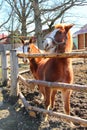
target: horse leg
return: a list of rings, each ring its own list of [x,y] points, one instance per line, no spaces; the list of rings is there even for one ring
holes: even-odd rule
[[[64,110],[66,114],[70,115],[70,101],[71,91],[69,90],[64,90],[63,92],[62,90],[62,95],[64,107]]]
[[[45,88],[45,92],[46,96],[45,103],[46,109],[49,110],[51,105],[51,96],[52,90],[50,88],[46,87]],[[45,114],[45,121],[49,120],[48,119],[48,114]]]
[[[67,115],[70,115],[70,98],[72,91],[73,90],[64,90],[63,92],[62,90],[62,95],[64,107],[64,110]],[[71,127],[74,127],[75,126],[70,120],[69,124],[70,122]]]
[[[55,96],[57,92],[57,90],[52,90],[51,97],[51,105],[52,109],[54,106]]]
[[[45,88],[44,86],[38,86],[39,88],[39,90],[41,94],[41,100],[44,101],[46,99]]]

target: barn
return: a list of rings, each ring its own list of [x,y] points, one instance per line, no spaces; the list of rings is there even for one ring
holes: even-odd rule
[[[87,24],[85,25],[82,27],[80,27],[82,28],[73,34],[73,39],[74,45],[76,49],[85,49],[87,46]]]
[[[9,42],[8,39],[8,35],[7,35],[3,33],[1,34],[0,35],[0,44],[7,44]]]

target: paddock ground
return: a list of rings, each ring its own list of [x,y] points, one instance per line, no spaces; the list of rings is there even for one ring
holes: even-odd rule
[[[10,104],[9,99],[10,86],[5,86],[7,87],[0,87],[0,130],[87,130],[87,126],[86,128],[82,126],[77,125],[75,128],[71,128],[68,123],[64,122],[63,122],[59,119],[50,116],[48,122],[43,122],[42,117],[41,119],[41,114],[37,113],[36,112],[36,117],[31,117],[26,111],[23,105],[22,105],[20,100],[18,100],[17,104],[13,105]],[[80,117],[84,119],[87,119],[87,93],[85,92],[77,92],[73,91],[71,98],[71,115],[74,116]],[[87,60],[84,64],[83,61],[78,61],[80,62],[74,62],[73,66],[74,72],[74,83],[82,85],[83,84],[87,84]],[[40,96],[37,89],[34,91],[27,90],[30,92],[25,91],[28,89],[26,88],[25,90],[23,86],[20,82],[20,88],[23,93],[30,104],[35,105],[40,107],[44,107],[44,104],[41,103]],[[55,111],[62,112],[63,112],[63,106],[61,98],[61,94],[59,91],[56,95],[55,102]],[[31,73],[26,73],[28,74],[24,74],[24,78],[25,77],[33,78],[32,77]],[[36,105],[35,102],[36,98],[40,103]]]

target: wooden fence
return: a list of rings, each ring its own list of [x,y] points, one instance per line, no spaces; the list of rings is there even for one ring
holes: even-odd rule
[[[60,88],[60,89],[64,88],[71,89],[75,91],[78,91],[87,92],[87,85],[70,84],[66,83],[56,82],[50,82],[38,80],[29,79],[27,80],[20,75],[18,75],[18,79],[22,81],[21,82],[25,85],[28,86],[28,84],[31,84],[36,85],[34,84],[40,85],[44,85],[44,87],[47,86],[47,87],[51,87],[52,89],[56,89]],[[87,126],[87,120],[79,118],[80,117],[75,117],[68,115],[56,112],[50,111],[43,109],[32,106],[27,102],[25,98],[21,92],[19,92],[19,95],[26,109],[27,110],[31,110],[38,111],[44,113],[48,113],[46,114],[52,115],[61,119],[68,120],[66,121],[71,121],[75,123],[79,123],[80,125]],[[46,58],[48,57],[53,58],[51,57],[66,58],[64,57],[71,58],[87,58],[87,53],[86,51],[78,52],[80,51],[76,52],[75,51],[71,53],[55,54],[28,54],[20,53],[22,54],[17,54],[17,56],[21,58],[24,57],[28,58],[29,57],[34,57],[32,58],[38,57],[42,57]]]
[[[56,82],[52,83],[54,82],[48,82],[44,81],[36,80],[29,79],[27,80],[21,76],[18,72],[18,57],[22,58],[24,57],[28,58],[26,57],[56,57],[63,58],[67,57],[72,58],[87,58],[87,53],[86,51],[80,52],[65,53],[61,54],[30,54],[32,55],[28,54],[25,54],[21,53],[17,54],[16,51],[17,50],[10,50],[10,56],[11,72],[11,90],[10,95],[17,98],[18,94],[21,99],[26,109],[37,111],[49,114],[49,115],[53,115],[57,117],[68,121],[77,122],[82,125],[87,126],[87,120],[79,118],[80,117],[74,117],[64,114],[51,111],[48,111],[44,109],[42,109],[29,105],[22,93],[21,93],[19,89],[18,80],[20,80],[26,85],[31,84],[35,84],[39,85],[43,84],[44,86],[45,88],[45,86],[52,87],[52,89],[57,89],[59,86],[61,90],[62,88],[63,87],[69,89],[71,89],[75,91],[80,91],[87,92],[87,85],[81,85],[73,84],[69,84]],[[6,67],[6,61],[4,61],[4,59],[6,60],[6,54],[4,49],[3,48],[2,57],[5,57],[3,58],[5,59],[2,58],[2,63],[3,65],[4,63],[4,67],[2,64],[3,73],[3,82],[5,82],[7,78],[8,77],[5,77],[4,73],[6,73],[7,75],[6,69],[7,65]]]
[[[1,60],[1,65],[2,79],[2,84],[5,85],[7,84],[8,77],[7,74],[8,65],[7,64],[7,58],[6,54],[7,56],[6,52],[11,50],[12,49],[12,45],[11,44],[3,45],[5,44],[0,44],[0,48]]]

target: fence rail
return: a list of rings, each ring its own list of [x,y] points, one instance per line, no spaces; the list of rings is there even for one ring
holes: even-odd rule
[[[19,80],[20,80],[25,83],[28,84],[30,84],[37,85],[35,84],[40,85],[44,85],[44,87],[51,87],[53,89],[65,89],[63,88],[70,89],[76,91],[78,91],[87,92],[87,85],[83,85],[73,84],[66,83],[56,82],[51,82],[39,80],[30,79],[26,80],[25,78],[22,77],[24,76],[18,75]]]
[[[26,100],[22,93],[20,92],[19,94],[20,98],[22,101],[27,111],[30,110],[37,111],[35,112],[40,112],[46,114],[46,113],[52,116],[54,116],[60,119],[66,120],[66,121],[70,122],[70,121],[75,123],[79,123],[81,125],[85,126],[86,128],[87,124],[87,120],[79,118],[80,117],[75,117],[68,115],[56,112],[54,112],[50,110],[49,111],[44,109],[33,106],[30,105]]]
[[[7,45],[3,44],[0,44],[0,52],[8,50],[11,50],[12,48],[12,44],[5,44]]]
[[[66,83],[54,82],[50,82],[38,80],[29,79],[27,80],[20,75],[18,75],[18,79],[26,86],[28,86],[28,84],[39,85],[43,85],[45,88],[45,86],[50,87],[53,89],[60,89],[60,90],[65,88],[75,90],[73,91],[78,91],[87,92],[87,85],[70,84]],[[37,112],[48,113],[46,114],[52,115],[59,118],[59,119],[63,119],[69,122],[79,123],[79,124],[87,127],[87,121],[86,119],[82,119],[78,117],[72,116],[60,113],[51,111],[49,110],[48,112],[47,110],[32,106],[27,102],[25,98],[21,92],[19,92],[19,95],[27,111],[30,110],[39,111]],[[81,52],[74,52],[70,53],[54,54],[26,54],[20,53],[22,54],[17,54],[17,56],[22,58],[24,57],[29,58],[33,57],[31,58],[42,57],[46,58],[48,57],[53,58],[51,57],[66,58],[64,57],[69,58],[87,58],[87,52],[85,51]]]
[[[30,109],[37,111],[38,111],[49,114],[49,115],[53,115],[59,118],[64,119],[70,121],[79,123],[85,126],[87,126],[87,120],[76,117],[69,116],[61,113],[57,113],[52,111],[46,111],[48,110],[38,108],[33,106],[33,107],[28,104],[25,98],[19,90],[18,80],[21,80],[24,84],[28,86],[28,84],[34,84],[41,85],[43,84],[45,86],[52,87],[52,89],[59,89],[57,88],[61,89],[65,88],[74,90],[75,91],[80,91],[87,92],[87,85],[83,85],[71,84],[55,82],[49,82],[37,80],[27,80],[22,77],[18,71],[18,57],[22,58],[26,57],[27,58],[34,57],[32,58],[38,57],[42,57],[46,58],[48,57],[53,58],[51,57],[66,58],[64,57],[69,58],[87,58],[87,54],[86,50],[81,52],[64,53],[56,54],[30,54],[16,53],[16,50],[11,50],[11,45],[9,49],[9,46],[7,47],[0,45],[0,50],[2,57],[2,61],[3,77],[3,82],[7,80],[7,71],[6,67],[7,69],[6,58],[6,52],[4,51],[9,50],[10,50],[10,55],[11,61],[10,59],[11,69],[11,93],[10,93],[12,97],[16,96],[17,97],[19,95],[27,110],[29,109],[32,110]]]
[[[45,58],[49,58],[47,57],[51,58],[55,57],[62,58],[87,58],[87,52],[85,51],[81,52],[77,52],[65,53],[59,53],[55,54],[57,53],[47,54],[48,53],[44,54],[30,54],[24,53],[26,54],[22,53],[17,53],[17,56],[20,58],[24,58],[22,57],[29,58],[37,58],[35,57],[39,58],[44,57]]]

